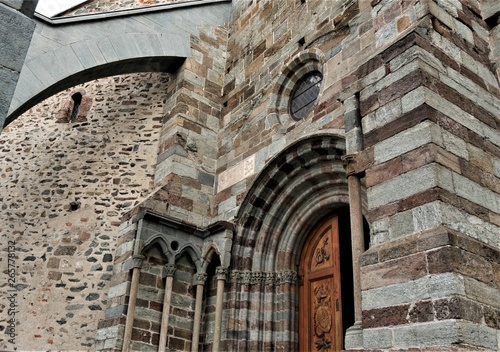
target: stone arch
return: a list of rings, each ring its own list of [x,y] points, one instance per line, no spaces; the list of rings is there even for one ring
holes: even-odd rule
[[[20,76],[7,118],[5,122],[5,126],[30,108],[53,95],[61,91],[92,80],[120,74],[124,74],[138,72],[166,72],[173,73],[179,68],[184,60],[187,56],[162,56],[137,57],[122,59],[117,59],[85,69],[80,67],[68,72],[65,76],[55,77],[49,77],[41,82],[33,75],[32,70],[39,71],[47,67],[46,60],[42,58],[38,58],[32,62],[27,63],[27,65],[33,65],[32,69],[22,70]]]
[[[211,242],[205,252],[202,258],[203,260],[203,272],[206,272],[207,268],[214,258],[214,256],[218,257],[220,262],[222,263],[223,261],[221,255],[221,253],[216,243],[215,242]]]
[[[285,65],[283,70],[274,85],[271,92],[271,98],[267,113],[267,121],[266,125],[270,127],[275,124],[287,125],[297,122],[290,116],[288,108],[290,96],[295,85],[307,72],[318,71],[322,74],[324,74],[323,66],[326,61],[326,57],[320,49],[315,48],[311,48],[301,52],[295,56]],[[320,91],[320,96],[322,92],[324,85]]]
[[[239,326],[252,326],[264,323],[264,328],[248,332],[258,336],[249,348],[293,349],[298,349],[298,320],[297,307],[298,291],[297,270],[302,248],[311,230],[326,216],[348,204],[348,191],[346,175],[341,158],[345,153],[345,141],[341,136],[330,134],[322,134],[305,138],[292,144],[271,160],[258,176],[246,196],[238,212],[231,277],[232,292],[252,292],[252,297],[244,297],[253,308],[242,311],[234,310],[229,312],[235,324],[228,329],[234,330],[234,336],[240,336]]]
[[[191,38],[199,37],[200,29],[217,27],[225,24],[229,18],[231,4],[226,1],[202,1],[195,4],[173,4],[134,11],[119,11],[105,16],[101,14],[74,19],[50,20],[50,24],[39,20],[24,62],[10,106],[5,126],[33,106],[60,91],[94,79],[122,74],[138,72],[165,72],[174,73],[191,54]]]
[[[156,246],[158,246],[161,250],[168,263],[172,264],[175,263],[175,255],[170,249],[170,245],[165,239],[165,237],[161,234],[155,234],[146,240],[140,251],[142,254],[146,254],[149,250]]]
[[[237,250],[236,257],[243,259],[236,266],[238,270],[268,271],[283,270],[296,264],[288,254],[297,254],[304,240],[304,228],[314,224],[329,212],[343,204],[348,204],[347,182],[341,157],[345,152],[345,144],[343,138],[335,135],[326,134],[311,137],[297,141],[270,161],[267,167],[263,169],[247,194],[238,213],[238,228],[235,241]],[[260,258],[263,260],[256,260],[252,258]]]
[[[202,272],[202,258],[199,251],[193,246],[189,244],[185,244],[185,245],[178,249],[176,252],[175,258],[176,260],[184,255],[188,255],[191,259],[193,263],[196,267],[196,269],[198,273]]]

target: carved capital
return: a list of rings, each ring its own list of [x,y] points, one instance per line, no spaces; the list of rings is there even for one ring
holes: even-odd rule
[[[343,165],[346,171],[347,176],[355,175],[359,177],[363,177],[366,170],[372,167],[374,163],[373,147],[369,147],[359,152],[342,156]]]
[[[233,283],[239,283],[241,279],[241,272],[237,270],[232,270],[229,274],[230,278],[230,282]]]
[[[176,265],[174,264],[165,264],[163,270],[163,277],[173,277],[176,270]]]
[[[342,156],[343,165],[346,171],[347,176],[355,175],[357,172],[356,173],[357,159],[357,154],[350,154]]]
[[[227,275],[228,271],[227,267],[220,266],[216,268],[216,274],[217,280],[226,280]]]
[[[132,268],[141,268],[144,260],[146,258],[144,255],[136,254],[132,256]]]
[[[265,272],[251,272],[250,280],[250,284],[254,285],[256,284],[260,284],[264,282],[265,282],[266,274]]]
[[[198,273],[196,274],[195,285],[204,285],[207,279],[208,275],[205,273]]]

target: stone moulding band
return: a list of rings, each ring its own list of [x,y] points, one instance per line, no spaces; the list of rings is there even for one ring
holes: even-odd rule
[[[186,7],[212,4],[222,2],[231,2],[231,0],[185,0],[183,1],[164,4],[152,5],[128,9],[119,9],[101,12],[99,13],[86,13],[78,15],[53,17],[53,19],[37,12],[33,15],[39,20],[43,21],[52,25],[56,25],[77,22],[101,20],[111,18],[144,14],[161,11],[166,11]]]
[[[232,270],[229,275],[231,283],[255,285],[258,284],[272,285],[277,286],[289,283],[293,284],[297,283],[298,276],[297,272],[291,270],[275,272],[262,272],[246,271]]]

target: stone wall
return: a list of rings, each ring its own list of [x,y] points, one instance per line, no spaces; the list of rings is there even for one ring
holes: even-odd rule
[[[61,123],[57,120],[61,106],[68,98],[72,90],[64,91],[36,106],[5,129],[0,137],[1,223],[8,224],[0,229],[3,253],[8,239],[16,241],[17,284],[19,309],[17,316],[17,349],[93,350],[98,320],[103,317],[108,299],[108,284],[112,277],[117,235],[121,216],[148,195],[153,186],[154,173],[162,115],[170,78],[167,74],[146,73],[112,77],[90,82],[81,86],[93,100],[86,122]],[[2,315],[5,313],[7,286],[2,286]],[[12,349],[2,334],[1,349]],[[7,263],[2,255],[2,272],[6,269]]]
[[[482,13],[482,1],[416,1],[361,1],[357,2],[287,1],[234,2],[235,17],[229,28],[228,61],[224,92],[223,125],[219,136],[218,189],[216,204],[219,218],[230,219],[240,214],[233,255],[235,265],[250,270],[260,266],[272,266],[273,258],[259,252],[260,241],[271,240],[252,233],[277,234],[275,222],[285,223],[287,212],[275,211],[282,218],[275,220],[273,199],[287,200],[287,207],[294,207],[294,196],[284,197],[252,193],[268,181],[270,195],[285,192],[280,188],[286,181],[264,176],[270,172],[266,168],[276,155],[301,138],[321,133],[332,133],[344,136],[343,100],[352,96],[359,97],[363,150],[357,157],[356,173],[360,176],[365,192],[364,214],[371,227],[370,243],[376,253],[386,253],[396,240],[443,228],[466,243],[458,251],[468,258],[471,252],[483,257],[489,251],[497,254],[483,258],[487,273],[498,264],[500,222],[498,157],[500,144],[498,137],[499,87],[495,68],[490,60],[496,23],[490,24]],[[373,309],[384,309],[376,328],[365,318],[364,348],[407,348],[412,345],[469,344],[483,348],[493,348],[498,341],[496,319],[490,319],[488,324],[480,323],[480,318],[467,316],[466,312],[457,313],[466,323],[455,323],[456,316],[438,314],[432,307],[427,317],[420,317],[413,310],[429,306],[429,300],[454,302],[458,295],[463,304],[481,307],[481,311],[496,316],[500,291],[491,277],[486,280],[487,284],[477,283],[481,293],[471,291],[474,270],[466,271],[451,264],[438,244],[417,250],[419,258],[426,258],[428,250],[432,250],[433,260],[439,262],[441,279],[466,280],[467,284],[457,286],[451,291],[433,290],[434,268],[420,267],[417,256],[410,258],[396,250],[392,259],[398,268],[407,260],[415,265],[415,271],[396,284],[382,284],[387,273],[367,264],[363,269],[363,307],[368,318]],[[296,122],[291,119],[282,103],[295,78],[287,76],[290,70],[299,70],[309,60],[315,60],[324,77],[318,102],[309,118]],[[275,325],[269,334],[281,337],[260,336],[265,309],[259,308],[255,300],[266,303],[259,293],[242,299],[250,305],[234,303],[250,311],[236,322],[244,327],[231,332],[227,339],[234,341],[247,328],[254,346],[271,346],[286,335],[288,327]],[[408,294],[404,302],[408,316],[395,327],[385,317],[398,309],[389,298],[395,288],[414,293],[413,280],[421,281],[427,291],[424,298]],[[295,177],[305,184],[312,171],[300,178],[294,174],[294,150],[284,162],[282,179]],[[479,240],[486,249],[477,254],[475,240]],[[250,214],[246,202],[262,209]],[[377,308],[369,306],[370,298],[376,295]],[[372,280],[382,285],[376,289],[368,286]],[[378,345],[376,334],[388,337]],[[446,335],[449,330],[472,332]],[[485,338],[475,338],[475,328]],[[408,334],[416,334],[418,341],[411,340]],[[437,329],[427,337],[428,329]],[[282,254],[287,259],[294,252]],[[293,335],[283,339],[293,342]]]

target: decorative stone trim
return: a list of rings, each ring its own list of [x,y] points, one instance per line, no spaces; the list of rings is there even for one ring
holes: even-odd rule
[[[230,282],[238,284],[247,284],[252,285],[261,284],[279,286],[287,283],[296,284],[298,281],[298,276],[297,272],[291,270],[275,272],[260,272],[244,271],[232,270],[230,273]]]
[[[226,280],[228,272],[228,269],[225,267],[220,266],[216,268],[216,272],[215,273],[218,281],[219,280]]]
[[[146,258],[144,255],[136,254],[138,255],[133,255],[132,260],[132,268],[141,268],[144,260]]]
[[[174,264],[165,264],[163,268],[163,277],[173,277],[175,273],[176,269],[176,265]]]
[[[206,281],[208,277],[209,276],[205,273],[197,273],[194,282],[195,285],[201,285],[205,284]]]
[[[316,48],[312,48],[304,51],[295,56],[285,67],[281,75],[276,82],[272,91],[270,100],[271,102],[268,108],[268,114],[266,118],[266,128],[270,128],[274,125],[279,124],[286,126],[296,122],[290,115],[289,110],[289,105],[291,94],[297,82],[306,74],[315,71],[317,71],[324,75],[323,65],[325,61],[325,57],[322,51]],[[322,88],[319,95],[321,95]]]

